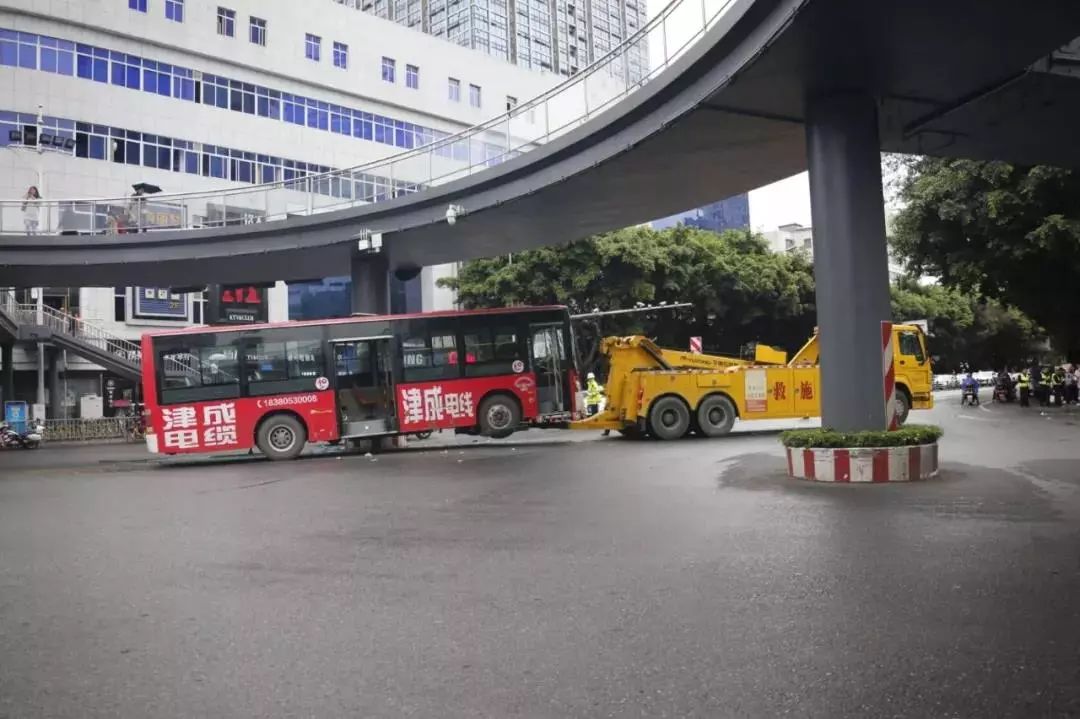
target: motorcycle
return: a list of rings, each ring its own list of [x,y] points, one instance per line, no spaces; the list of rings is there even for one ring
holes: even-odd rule
[[[37,424],[26,431],[21,433],[17,431],[6,423],[0,423],[0,447],[5,448],[17,448],[32,449],[37,448],[43,439],[44,432],[44,428],[41,424]]]

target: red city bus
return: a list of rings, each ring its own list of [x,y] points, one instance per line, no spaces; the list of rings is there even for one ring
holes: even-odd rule
[[[290,459],[300,454],[306,442],[333,443],[343,439],[378,437],[446,429],[503,438],[526,424],[567,421],[574,415],[578,382],[569,312],[565,307],[551,306],[365,317],[212,328],[195,328],[146,334],[142,339],[142,382],[148,421],[147,446],[152,453],[187,454],[256,448],[272,459]]]

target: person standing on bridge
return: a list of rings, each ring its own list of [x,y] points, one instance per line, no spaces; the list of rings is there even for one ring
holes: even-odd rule
[[[40,204],[42,199],[36,186],[30,186],[25,196],[21,207],[23,214],[24,227],[27,234],[34,235],[38,233],[40,222]]]

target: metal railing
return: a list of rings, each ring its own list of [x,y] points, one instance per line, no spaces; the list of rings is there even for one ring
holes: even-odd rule
[[[87,442],[109,440],[122,440],[135,442],[143,440],[140,430],[140,418],[126,415],[109,418],[77,419],[45,419],[43,442]]]
[[[21,199],[0,201],[0,233],[15,234],[64,232],[98,234],[213,228],[229,225],[279,221],[298,215],[310,215],[383,201],[468,177],[548,143],[580,126],[639,90],[683,55],[729,8],[736,0],[672,0],[661,12],[619,46],[558,85],[492,119],[452,135],[418,139],[426,144],[356,167],[239,188],[146,197],[48,200],[26,203]]]
[[[139,343],[112,333],[92,323],[65,312],[46,306],[38,308],[36,304],[16,302],[15,294],[10,291],[0,291],[0,308],[18,324],[42,326],[56,333],[68,336],[137,367],[141,366],[141,348]],[[171,374],[190,375],[199,373],[199,359],[191,355],[178,355],[164,358],[166,371]]]

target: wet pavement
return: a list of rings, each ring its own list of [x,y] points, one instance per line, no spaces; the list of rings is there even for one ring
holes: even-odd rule
[[[668,443],[636,442],[581,433],[529,432],[500,443],[444,436],[376,456],[323,454],[288,464],[242,459],[163,462],[127,445],[0,453],[0,717],[664,717],[1066,717],[1080,714],[1080,412],[958,407],[958,399],[944,394],[938,409],[911,417],[944,425],[941,478],[906,486],[832,486],[786,480],[774,432]]]

